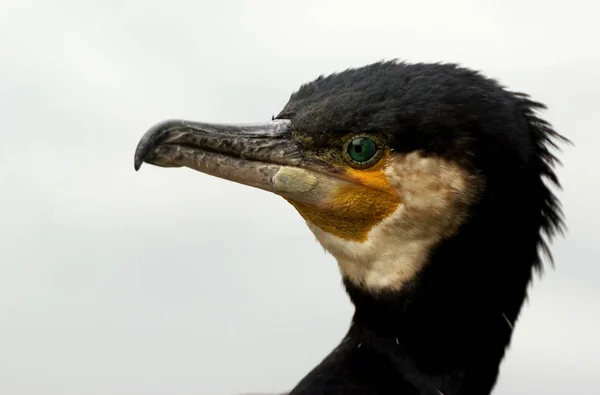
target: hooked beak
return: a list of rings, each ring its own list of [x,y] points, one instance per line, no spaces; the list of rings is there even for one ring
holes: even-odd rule
[[[314,203],[321,201],[330,192],[333,185],[344,181],[330,177],[340,171],[321,161],[306,158],[299,143],[292,139],[291,120],[274,120],[266,123],[241,125],[203,123],[183,120],[170,120],[159,123],[146,132],[138,144],[135,154],[135,169],[138,170],[144,162],[163,167],[187,167],[214,176],[265,190],[299,202]]]
[[[187,167],[214,176],[261,189],[280,195],[293,205],[305,220],[325,231],[350,240],[365,241],[370,228],[394,212],[400,203],[399,196],[389,182],[383,168],[385,160],[377,167],[364,172],[349,168],[337,167],[306,153],[303,146],[292,137],[291,120],[275,120],[261,124],[243,125],[213,124],[180,120],[170,120],[155,125],[139,141],[135,154],[135,170],[139,169],[144,162],[164,167]]]

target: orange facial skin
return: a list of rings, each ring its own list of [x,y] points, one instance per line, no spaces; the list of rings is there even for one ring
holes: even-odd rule
[[[389,158],[389,153],[386,153],[376,165],[366,169],[344,168],[344,175],[341,177],[350,182],[343,182],[338,185],[327,200],[314,205],[288,200],[297,210],[305,220],[310,222],[325,231],[347,240],[362,242],[366,240],[369,232],[374,226],[392,214],[401,203],[400,197],[395,189],[391,185],[385,173],[385,166]]]

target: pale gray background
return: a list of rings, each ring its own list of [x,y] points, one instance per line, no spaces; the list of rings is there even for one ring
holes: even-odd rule
[[[293,1],[41,1],[1,0],[0,13],[0,395],[225,394],[289,389],[336,344],[347,328],[352,310],[342,289],[335,262],[317,244],[298,214],[282,198],[183,169],[175,170],[146,166],[137,174],[133,169],[133,152],[140,136],[155,122],[172,117],[222,122],[262,121],[277,113],[300,84],[322,74],[394,57],[414,61],[455,61],[498,78],[511,89],[528,92],[551,108],[543,115],[577,144],[566,149],[560,174],[570,233],[554,245],[557,266],[534,284],[530,300],[518,324],[495,394],[591,394],[600,391],[599,249],[596,234],[599,215],[598,101],[600,86],[598,7],[593,2],[509,1]]]

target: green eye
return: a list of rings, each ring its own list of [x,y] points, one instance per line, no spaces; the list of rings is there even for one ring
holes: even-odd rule
[[[356,137],[350,141],[347,145],[346,151],[349,158],[354,162],[360,164],[364,164],[372,159],[377,154],[378,148],[375,142],[371,138],[365,137]]]

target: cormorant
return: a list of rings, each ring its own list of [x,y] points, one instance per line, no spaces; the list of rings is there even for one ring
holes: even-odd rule
[[[290,392],[294,395],[490,394],[534,271],[542,268],[541,251],[551,257],[547,242],[565,227],[559,201],[549,187],[561,187],[553,168],[560,163],[553,152],[565,139],[536,113],[546,107],[523,94],[513,92],[475,71],[451,63],[412,64],[396,61],[386,61],[321,77],[300,87],[278,115],[266,123],[242,125],[216,124],[170,119],[151,128],[140,141],[135,154],[136,171],[144,161],[159,166],[184,167],[275,193],[294,205],[322,246],[337,259],[345,287],[356,309],[349,330],[339,345]]]

